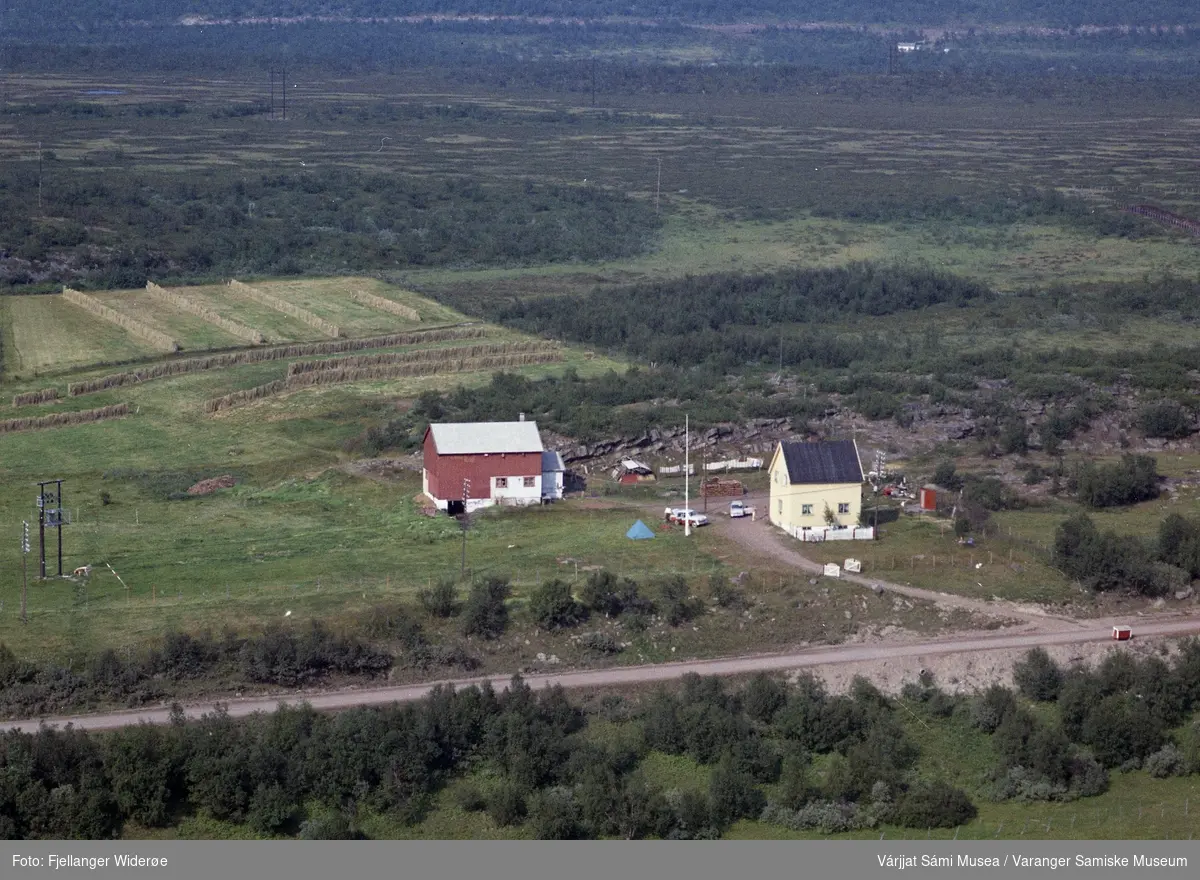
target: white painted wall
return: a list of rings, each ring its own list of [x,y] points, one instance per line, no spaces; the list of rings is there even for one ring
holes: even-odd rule
[[[505,505],[520,505],[540,503],[542,496],[542,478],[540,475],[533,478],[533,485],[529,487],[524,486],[524,476],[510,476],[506,478],[507,482],[507,487],[498,487],[496,482],[498,478],[492,478],[491,494],[495,503]]]
[[[564,473],[560,471],[544,471],[541,478],[543,492],[542,497],[548,499],[557,500],[562,498],[564,493]]]

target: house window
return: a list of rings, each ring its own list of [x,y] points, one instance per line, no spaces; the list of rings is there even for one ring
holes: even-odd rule
[[[838,508],[838,514],[848,514],[850,511],[850,503],[839,503]]]
[[[531,488],[535,487],[535,478],[529,476],[525,477],[524,476],[523,485],[526,488]]]
[[[783,511],[783,506],[782,499],[777,501],[777,513],[781,515]]]
[[[507,477],[499,477],[495,478],[495,488],[507,488]]]
[[[812,512],[813,504],[802,504],[802,516],[811,516]]]

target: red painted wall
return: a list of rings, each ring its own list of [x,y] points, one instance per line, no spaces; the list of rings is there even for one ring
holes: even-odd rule
[[[541,452],[458,455],[438,455],[431,430],[426,432],[423,447],[423,461],[428,477],[429,491],[433,497],[442,500],[461,500],[464,477],[470,480],[470,495],[474,500],[491,498],[492,478],[500,476],[511,477],[541,477]]]

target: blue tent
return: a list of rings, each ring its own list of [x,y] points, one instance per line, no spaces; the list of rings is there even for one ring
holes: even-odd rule
[[[627,538],[637,540],[654,538],[655,536],[652,530],[649,528],[639,519],[627,532]]]

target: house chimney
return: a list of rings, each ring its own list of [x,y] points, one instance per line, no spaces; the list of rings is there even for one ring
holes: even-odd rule
[[[525,419],[525,415],[522,411],[520,414],[519,412],[519,421],[524,423]]]

